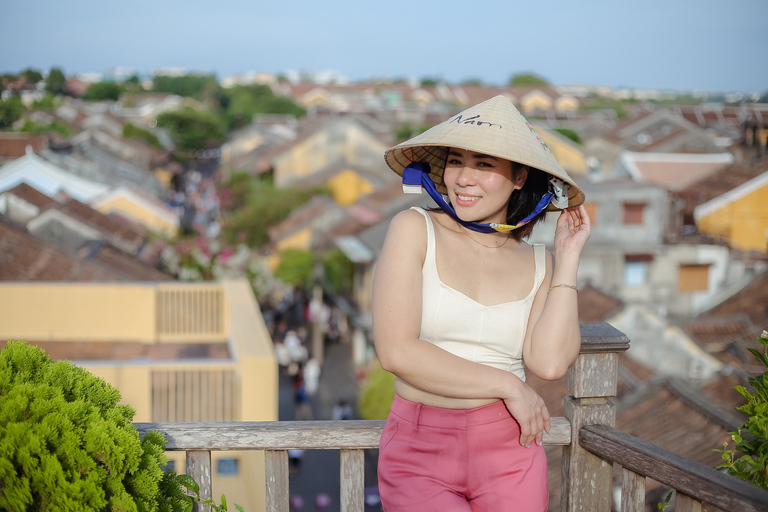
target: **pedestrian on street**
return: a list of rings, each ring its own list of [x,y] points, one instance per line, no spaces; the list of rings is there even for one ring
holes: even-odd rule
[[[590,234],[590,221],[583,206],[584,194],[557,162],[545,144],[506,96],[498,96],[466,110],[386,152],[386,163],[403,178],[404,190],[419,192],[424,188],[441,208],[427,211],[417,207],[397,214],[390,225],[375,272],[373,295],[373,331],[376,350],[384,369],[395,374],[395,396],[380,442],[378,473],[382,504],[385,512],[488,511],[546,512],[548,504],[547,462],[541,439],[550,429],[550,415],[541,397],[525,383],[525,368],[544,380],[557,380],[574,363],[580,348],[576,280],[580,254]],[[561,211],[554,236],[554,257],[541,245],[530,245],[524,240],[548,210]]]

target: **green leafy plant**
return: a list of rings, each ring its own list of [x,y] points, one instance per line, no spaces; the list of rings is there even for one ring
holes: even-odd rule
[[[664,501],[657,504],[657,508],[662,511],[666,511],[669,506],[669,503],[671,499],[674,494],[674,490],[668,493]]]
[[[52,361],[43,350],[20,341],[12,341],[0,351],[0,510],[12,512],[70,510],[90,511],[165,512],[183,510],[185,498],[174,471],[161,471],[167,462],[164,437],[159,432],[148,432],[142,441],[131,422],[135,412],[129,405],[118,405],[121,393],[105,381],[66,361]]]
[[[378,360],[374,360],[372,368],[368,374],[366,383],[361,390],[358,402],[358,411],[362,419],[371,420],[375,420],[386,419],[395,395],[394,387],[395,377],[392,373],[388,372],[381,367]]]
[[[189,475],[178,475],[177,482],[185,487],[188,491],[188,493],[185,497],[185,512],[192,512],[194,502],[199,502],[205,506],[210,506],[213,511],[220,512],[224,512],[228,511],[226,497],[222,493],[221,500],[221,504],[217,505],[214,500],[210,499],[203,500],[199,494],[199,486],[195,480]],[[244,509],[240,505],[235,503],[234,506],[237,511],[244,512]]]
[[[744,386],[737,386],[733,388],[748,400],[746,404],[736,409],[749,415],[748,419],[738,431],[730,433],[732,440],[736,443],[735,449],[743,455],[737,458],[734,451],[728,449],[728,443],[724,443],[723,450],[714,450],[721,453],[723,461],[717,468],[727,468],[729,474],[768,490],[768,331],[763,331],[761,336],[757,340],[764,346],[763,353],[753,348],[747,348],[767,369],[763,374],[748,378],[749,384],[754,388],[754,392],[749,392]]]

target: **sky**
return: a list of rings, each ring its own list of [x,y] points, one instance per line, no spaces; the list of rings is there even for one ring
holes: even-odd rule
[[[144,74],[163,66],[179,66],[206,73],[214,73],[219,77],[255,70],[280,74],[288,70],[309,71],[332,70],[355,81],[377,78],[436,78],[455,83],[476,78],[493,85],[503,85],[516,73],[534,72],[556,85],[583,84],[690,91],[735,92],[768,92],[768,0],[581,0],[498,0],[271,0],[132,0],[38,0],[31,2],[0,0],[0,73],[15,73],[32,66],[46,73],[54,65],[66,73],[103,72],[117,66],[131,67]]]

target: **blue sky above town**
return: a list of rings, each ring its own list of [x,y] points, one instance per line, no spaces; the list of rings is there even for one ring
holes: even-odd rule
[[[33,3],[5,1],[0,22],[0,73],[16,72],[31,66],[46,72],[51,66],[62,67],[67,74],[93,71],[102,72],[117,66],[131,67],[144,74],[162,66],[178,66],[223,77],[252,70],[270,72],[332,70],[355,81],[378,77],[401,78],[439,78],[453,83],[474,79],[501,86],[515,73],[535,72],[555,84],[584,83],[620,87],[743,92],[768,90],[768,2],[761,0],[650,0],[637,2],[552,0],[547,1],[447,0],[437,1],[297,0],[263,1],[143,0],[118,2],[110,0],[39,0]]]

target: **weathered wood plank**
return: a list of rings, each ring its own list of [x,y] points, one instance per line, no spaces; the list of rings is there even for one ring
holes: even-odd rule
[[[286,450],[267,450],[265,454],[266,501],[266,512],[289,512],[289,467],[288,454]]]
[[[680,493],[689,496],[723,510],[733,512],[763,512],[768,510],[768,492],[744,481],[668,451],[609,426],[599,425],[592,425],[581,428],[578,435],[579,445],[600,457],[614,461],[627,469],[646,476],[675,489]]]
[[[681,493],[677,492],[675,496],[675,505],[674,512],[702,512],[702,503],[699,501],[691,497]]]
[[[621,497],[621,512],[645,512],[645,497],[646,479],[645,477],[623,467],[623,475]]]
[[[364,508],[364,450],[340,450],[340,490],[341,512],[363,512]]]
[[[166,449],[170,451],[199,450],[276,450],[299,449],[377,449],[385,421],[345,420],[343,421],[325,421],[245,422],[153,423],[134,423],[142,438],[147,431],[157,431],[163,434],[167,441]],[[569,445],[571,441],[571,423],[563,417],[553,417],[551,421],[552,428],[550,434],[544,434],[544,445]]]
[[[186,456],[186,474],[192,477],[199,486],[199,494],[201,501],[212,498],[212,484],[211,455],[210,451],[187,451]],[[201,506],[200,501],[194,504],[193,512],[211,512],[211,506]]]
[[[581,342],[580,354],[598,353],[619,352],[626,351],[629,347],[629,340],[625,334],[607,323],[601,323],[597,324],[580,324]]]
[[[618,353],[614,352],[600,353],[580,354],[572,367],[568,368],[566,375],[566,387],[575,398],[589,397],[608,397],[615,396],[617,391],[618,359]]]
[[[592,405],[582,405],[577,398],[565,397],[565,416],[571,421],[573,445],[563,447],[561,495],[561,510],[568,511],[611,512],[612,499],[612,467],[611,463],[582,448],[577,442],[581,425],[608,424],[612,426],[615,422],[615,406],[611,403]]]

